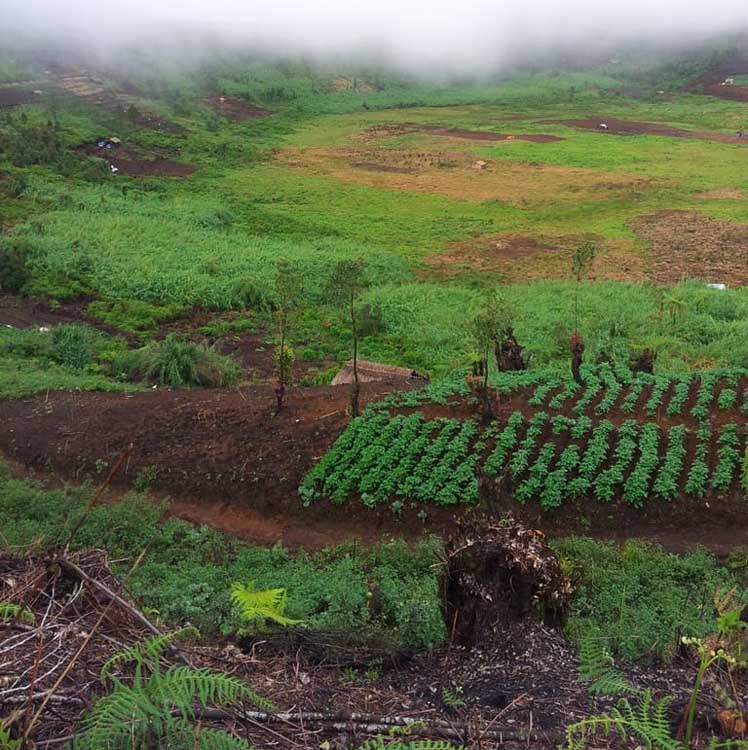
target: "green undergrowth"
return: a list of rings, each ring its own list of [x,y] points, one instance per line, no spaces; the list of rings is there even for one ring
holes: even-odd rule
[[[589,638],[598,639],[615,656],[628,661],[671,661],[677,652],[682,637],[703,637],[716,630],[715,594],[719,588],[725,591],[735,587],[738,600],[748,601],[748,590],[742,590],[734,577],[724,568],[716,565],[714,558],[705,551],[696,551],[683,555],[667,553],[657,546],[637,541],[628,541],[622,548],[586,538],[570,538],[552,543],[565,568],[578,586],[566,627],[566,634],[577,643]]]
[[[159,618],[172,625],[195,624],[205,635],[234,633],[241,625],[230,603],[231,583],[254,581],[258,589],[288,588],[287,616],[302,620],[311,628],[373,634],[402,647],[422,649],[437,646],[447,635],[441,614],[437,582],[439,541],[423,541],[411,547],[402,542],[390,542],[367,551],[353,543],[311,554],[293,554],[278,545],[271,548],[256,547],[206,527],[194,527],[179,520],[159,521],[165,508],[133,493],[116,504],[96,507],[75,537],[74,547],[106,549],[117,573],[124,574],[143,548],[147,546],[146,557],[128,585],[141,605],[156,611]],[[49,491],[27,482],[11,479],[0,467],[0,543],[21,551],[31,545],[52,546],[64,542],[91,497],[91,487]]]
[[[49,329],[19,329],[0,327],[0,397],[20,397],[42,391],[61,389],[117,391],[133,390],[134,386],[117,382],[108,376],[113,359],[124,350],[124,343],[120,340],[106,336],[87,326],[72,324],[53,327]]]
[[[175,519],[159,524],[164,508],[133,493],[116,504],[96,507],[75,537],[74,548],[105,548],[119,575],[127,572],[135,557],[147,546],[146,557],[131,579],[130,588],[140,605],[149,608],[151,615],[170,625],[196,624],[206,636],[235,632],[241,625],[232,611],[229,590],[233,581],[255,582],[257,588],[288,588],[287,617],[304,620],[307,627],[371,633],[401,646],[423,649],[440,644],[447,635],[440,608],[438,581],[440,542],[434,538],[411,546],[394,541],[366,550],[352,543],[313,554],[288,552],[278,545],[271,548],[256,547],[205,527],[195,527]],[[703,636],[715,629],[714,591],[738,585],[732,575],[704,551],[675,556],[647,543],[632,541],[621,547],[584,538],[569,538],[552,543],[577,589],[565,628],[573,643],[592,637],[601,639],[612,654],[625,660],[670,660],[675,653],[681,636]],[[90,497],[92,487],[45,490],[30,482],[13,479],[0,462],[0,531],[2,543],[20,553],[31,545],[44,548],[65,542]]]

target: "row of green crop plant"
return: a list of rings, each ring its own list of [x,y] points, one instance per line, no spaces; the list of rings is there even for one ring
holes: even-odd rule
[[[326,498],[340,505],[358,496],[368,508],[388,503],[398,513],[406,504],[450,506],[478,501],[478,478],[481,473],[511,485],[515,499],[522,503],[537,501],[548,511],[576,498],[589,497],[606,504],[618,499],[637,509],[652,501],[673,501],[684,495],[695,497],[728,493],[736,482],[746,485],[746,432],[742,424],[728,423],[718,432],[703,424],[697,431],[692,459],[687,462],[687,427],[679,423],[663,429],[654,421],[641,423],[630,418],[617,427],[606,418],[596,423],[587,415],[572,417],[540,411],[528,417],[516,410],[503,422],[496,421],[483,428],[476,421],[443,418],[428,420],[419,413],[392,415],[383,410],[371,410],[354,420],[320,462],[307,475],[298,491],[305,505]]]
[[[523,373],[501,373],[491,381],[500,395],[532,388],[528,401],[531,406],[553,410],[562,410],[567,407],[577,414],[593,413],[602,417],[616,410],[631,415],[638,409],[651,416],[664,415],[670,417],[691,416],[701,424],[713,411],[724,412],[739,410],[744,416],[748,416],[748,372],[740,369],[711,370],[669,376],[635,372],[605,364],[583,367],[583,385],[576,384],[571,378],[559,376],[555,371],[530,371]]]
[[[615,367],[605,363],[599,365],[587,365],[582,368],[583,384],[578,384],[570,377],[555,370],[543,368],[523,371],[491,373],[489,384],[500,399],[523,391],[528,393],[528,405],[549,411],[570,411],[578,415],[589,413],[602,418],[616,411],[630,416],[640,410],[650,416],[690,417],[701,423],[712,413],[737,411],[748,417],[748,370],[736,369],[707,370],[669,376],[635,372],[625,367]],[[377,402],[375,408],[382,410],[400,407],[415,408],[428,403],[443,404],[457,403],[470,392],[462,372],[454,372],[448,376],[417,390],[392,394]]]

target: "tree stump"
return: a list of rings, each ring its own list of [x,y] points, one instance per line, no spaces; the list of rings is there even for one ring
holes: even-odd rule
[[[454,623],[454,637],[461,645],[470,646],[509,629],[519,621],[533,617],[547,625],[556,626],[562,621],[572,594],[571,582],[563,573],[558,557],[548,545],[543,532],[527,528],[510,517],[499,521],[482,518],[467,521],[459,533],[447,545],[447,563],[444,584],[445,608],[448,624]]]

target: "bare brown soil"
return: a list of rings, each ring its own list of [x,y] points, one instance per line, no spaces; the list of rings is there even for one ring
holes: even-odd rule
[[[504,134],[487,131],[475,131],[466,129],[431,126],[421,126],[413,129],[432,135],[479,141],[502,141],[521,140],[539,143],[550,143],[564,140],[562,137],[545,134]]]
[[[242,99],[220,95],[214,95],[206,99],[206,101],[216,114],[230,120],[239,122],[266,117],[272,114],[272,112],[263,108],[254,105]]]
[[[155,151],[149,151],[133,146],[122,146],[109,150],[98,147],[95,143],[81,144],[76,150],[80,153],[91,157],[103,159],[107,164],[116,168],[119,174],[130,176],[186,177],[194,173],[198,169],[194,165],[177,162]]]
[[[14,87],[0,87],[0,109],[14,107],[23,104],[40,102],[42,97],[33,93],[33,90]]]
[[[71,301],[63,301],[53,309],[46,299],[27,297],[19,297],[14,295],[0,294],[0,325],[9,326],[15,328],[37,328],[78,322],[87,324],[112,335],[128,336],[118,329],[107,325],[88,315],[86,309],[91,300],[86,298],[82,298]]]
[[[613,118],[602,115],[583,119],[559,120],[549,121],[581,129],[593,130],[604,135],[653,135],[677,138],[688,138],[725,143],[739,144],[746,143],[746,139],[740,139],[734,134],[729,134],[707,131],[693,131],[680,129],[657,123],[642,122]],[[607,129],[600,129],[600,123],[607,124]]]
[[[424,278],[454,279],[479,273],[495,275],[506,281],[571,278],[570,259],[575,249],[588,238],[573,235],[537,237],[507,234],[503,235],[481,235],[452,244],[445,251],[428,255],[425,259],[426,269],[421,273]],[[598,280],[633,280],[644,281],[648,278],[645,259],[627,240],[609,240],[599,243],[599,250],[589,276]]]
[[[731,223],[710,218],[688,211],[662,211],[637,218],[630,223],[635,232],[650,243],[651,263],[651,278],[658,283],[672,283],[688,278],[695,278],[714,283],[724,283],[731,287],[748,285],[748,225]]]
[[[706,73],[696,79],[691,85],[691,90],[722,99],[740,101],[748,101],[748,86],[722,85],[728,77],[748,74],[748,56],[731,55],[718,63]]]
[[[384,536],[411,536],[450,528],[454,521],[453,510],[430,510],[428,527],[416,517],[415,509],[407,510],[399,520],[388,509],[373,512],[359,505],[302,507],[296,490],[307,470],[324,454],[350,420],[346,413],[350,392],[347,386],[289,389],[281,416],[273,416],[275,399],[269,385],[225,391],[159,389],[123,396],[113,394],[59,392],[24,400],[0,401],[0,450],[26,467],[53,471],[71,480],[100,477],[101,465],[112,466],[121,452],[130,447],[129,459],[116,481],[126,488],[145,470],[155,473],[154,490],[182,499],[175,511],[192,520],[207,522],[260,541],[282,541],[290,546],[318,546],[355,538],[371,543]],[[363,403],[409,384],[399,381],[362,384]],[[235,510],[225,513],[229,501]]]

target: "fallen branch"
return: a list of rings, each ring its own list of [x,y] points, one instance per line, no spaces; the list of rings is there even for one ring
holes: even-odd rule
[[[465,743],[471,736],[500,741],[544,742],[555,745],[564,740],[564,734],[557,732],[524,731],[512,728],[495,728],[481,732],[478,726],[462,721],[426,720],[411,717],[391,716],[379,716],[361,713],[343,714],[312,712],[278,713],[274,714],[256,711],[232,712],[224,709],[200,708],[195,711],[197,718],[209,720],[231,720],[235,721],[248,720],[254,723],[283,723],[298,726],[296,722],[328,731],[344,732],[354,730],[360,733],[375,734],[389,732],[393,726],[410,727],[409,733],[418,736],[437,736],[449,739],[457,739]]]

